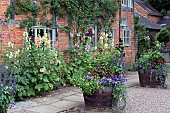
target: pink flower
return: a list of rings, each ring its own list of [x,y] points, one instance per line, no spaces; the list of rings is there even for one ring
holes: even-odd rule
[[[1,34],[1,37],[4,38],[6,36],[3,34]]]
[[[82,52],[79,52],[78,55],[81,56],[82,54]]]
[[[4,18],[3,16],[1,19],[2,22],[5,22],[6,20],[5,16]]]

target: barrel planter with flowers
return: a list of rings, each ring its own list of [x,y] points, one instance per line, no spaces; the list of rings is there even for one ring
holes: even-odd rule
[[[147,53],[142,55],[139,59],[138,63],[138,67],[139,81],[141,85],[141,86],[145,87],[143,86],[156,86],[158,85],[165,86],[165,81],[167,76],[166,69],[166,64],[165,59],[161,53],[157,51],[151,51]]]
[[[106,49],[100,48],[94,51],[87,50],[85,44],[85,47],[80,45],[78,47],[77,45],[71,50],[73,50],[70,55],[71,56],[68,63],[70,64],[71,74],[69,78],[71,83],[75,86],[79,88],[83,93],[84,98],[85,106],[89,108],[110,108],[114,107],[118,105],[120,99],[126,101],[126,97],[124,92],[126,91],[125,85],[126,79],[126,75],[124,71],[123,65],[124,61],[124,54],[119,51],[112,48],[108,48]],[[76,70],[77,66],[79,68]],[[81,51],[81,55],[79,54]],[[72,68],[74,65],[74,69]]]

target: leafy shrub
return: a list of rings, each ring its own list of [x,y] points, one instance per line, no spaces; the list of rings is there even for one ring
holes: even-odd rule
[[[30,39],[27,34],[28,33],[24,33],[25,38],[23,40],[23,46],[17,51],[13,48],[8,49],[5,54],[5,62],[6,64],[9,68],[14,67],[14,75],[18,77],[17,92],[16,92],[18,99],[23,99],[23,97],[31,96],[35,96],[43,92],[49,91],[62,85],[62,73],[61,69],[66,66],[60,52],[51,50],[50,45],[50,40],[48,40],[47,34],[42,37],[38,37],[34,40],[30,40]]]
[[[157,38],[160,43],[162,43],[163,42],[166,46],[166,43],[170,41],[170,31],[168,29],[164,28],[165,29],[161,29],[161,31],[157,34]]]

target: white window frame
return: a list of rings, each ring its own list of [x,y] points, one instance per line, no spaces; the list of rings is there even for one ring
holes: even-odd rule
[[[132,0],[128,0],[128,7],[133,8],[133,5]]]
[[[96,49],[97,47],[98,41],[97,37],[98,37],[97,25],[89,25],[89,27],[93,27],[93,33],[94,33],[92,37],[91,38],[91,42],[93,43],[92,48],[92,49]],[[86,34],[88,34],[88,30],[90,29],[87,29]],[[85,36],[85,38],[88,38],[90,36]]]
[[[127,26],[127,19],[121,19],[120,27],[121,26]]]
[[[123,31],[122,36],[123,34],[123,46],[130,46],[130,41],[131,43],[130,39],[131,35],[131,31],[127,29],[123,29],[125,30],[121,30]],[[127,34],[128,33],[130,34]],[[129,40],[128,41],[128,39],[129,39]]]
[[[57,39],[56,33],[59,32],[55,29],[57,28],[48,28],[45,26],[34,26],[30,29],[34,30],[34,34],[33,34],[35,39],[36,38],[38,37],[38,32],[39,30],[43,30],[44,33],[47,31],[51,31],[53,33],[48,32],[48,34],[47,34],[51,41],[51,47],[54,51],[55,48],[54,45],[55,47],[54,43],[55,39],[56,41]],[[43,35],[44,35],[45,34],[43,34]]]
[[[121,6],[122,6],[126,7],[127,5],[127,0],[121,0]]]

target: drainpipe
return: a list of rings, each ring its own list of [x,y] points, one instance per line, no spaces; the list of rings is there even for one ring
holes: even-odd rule
[[[119,0],[119,38],[118,43],[119,45],[120,36],[120,32],[121,28],[120,30],[121,18],[121,0]]]

